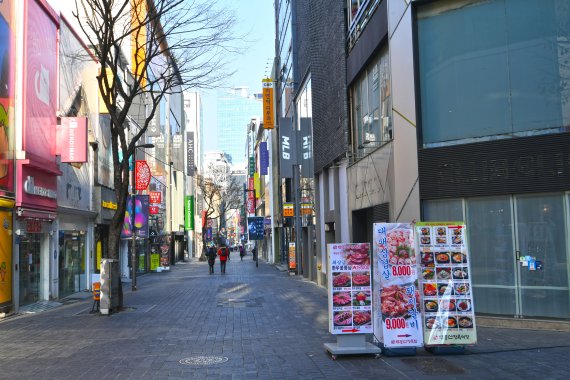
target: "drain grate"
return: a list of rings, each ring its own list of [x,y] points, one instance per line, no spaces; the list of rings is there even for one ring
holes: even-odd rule
[[[263,300],[261,296],[256,298],[238,298],[220,299],[217,305],[219,307],[241,308],[248,307],[261,307],[262,302]]]
[[[463,374],[466,372],[463,368],[456,366],[450,362],[444,359],[440,358],[404,358],[400,360],[410,366],[416,367],[415,369],[428,375],[456,375]]]
[[[193,356],[195,357],[184,358],[179,361],[180,364],[188,365],[203,366],[214,365],[224,363],[228,361],[228,357],[214,356]]]

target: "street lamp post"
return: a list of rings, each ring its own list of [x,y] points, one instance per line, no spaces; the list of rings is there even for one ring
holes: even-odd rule
[[[154,148],[154,144],[148,143],[135,146],[135,149],[133,153],[133,165],[132,176],[131,191],[132,189],[131,204],[132,208],[130,216],[131,220],[131,259],[132,281],[132,291],[137,291],[136,280],[136,272],[137,268],[136,263],[136,247],[135,224],[135,217],[136,189],[135,169],[136,163],[136,148]]]

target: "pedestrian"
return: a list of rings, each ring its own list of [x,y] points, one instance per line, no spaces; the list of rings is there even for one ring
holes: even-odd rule
[[[244,245],[239,245],[239,250],[241,261],[243,261],[243,257],[245,256],[245,250],[243,246]]]
[[[212,243],[207,249],[206,255],[208,260],[209,270],[209,274],[213,274],[214,272],[214,267],[216,256],[216,251]]]
[[[255,261],[257,260],[257,248],[255,244],[252,249],[252,254],[254,262]]]
[[[217,253],[220,258],[220,265],[221,273],[225,275],[226,265],[226,261],[228,260],[229,254],[229,250],[225,244],[222,244],[220,248]]]

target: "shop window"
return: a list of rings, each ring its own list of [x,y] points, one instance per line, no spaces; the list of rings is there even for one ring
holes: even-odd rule
[[[509,138],[539,134],[556,133],[566,129],[570,122],[570,71],[568,67],[570,52],[568,47],[570,27],[570,8],[563,2],[555,0],[531,1],[507,0],[471,0],[458,2],[438,2],[418,6],[418,41],[421,100],[421,128],[424,147],[446,145],[501,138]]]

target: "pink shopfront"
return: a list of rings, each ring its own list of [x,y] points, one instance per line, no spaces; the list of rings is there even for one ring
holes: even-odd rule
[[[57,176],[61,175],[55,156],[57,91],[57,39],[58,17],[44,0],[30,0],[25,3],[23,72],[24,76],[23,85],[20,89],[23,99],[21,113],[22,126],[21,145],[22,153],[18,155],[16,167],[17,183],[15,213],[15,293],[19,307],[42,300],[49,300],[51,296],[52,278],[56,278],[52,271],[57,270],[57,238],[54,234],[53,222],[56,218],[57,204]]]

